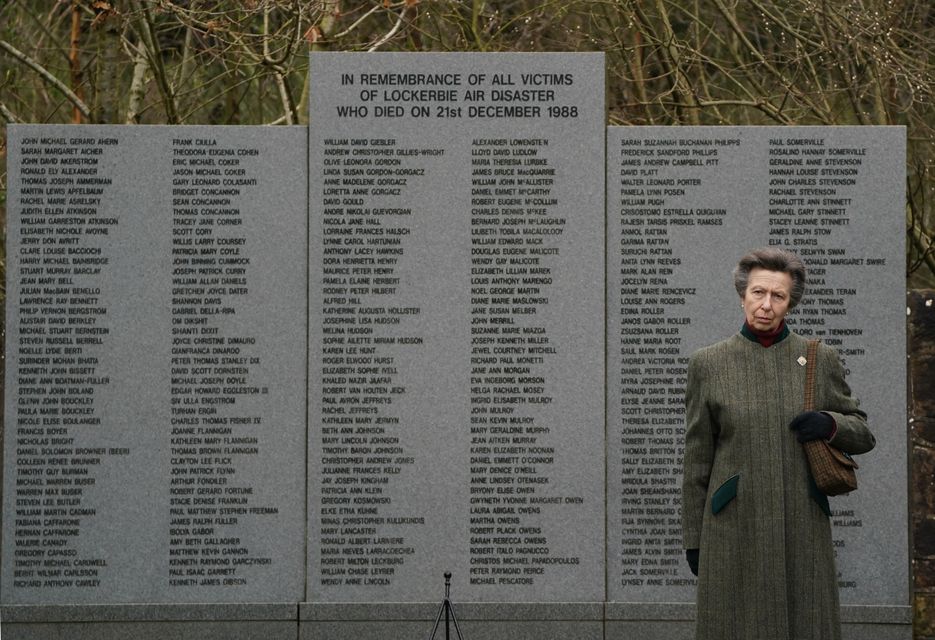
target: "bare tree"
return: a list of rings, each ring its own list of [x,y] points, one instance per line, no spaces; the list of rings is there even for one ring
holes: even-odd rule
[[[902,124],[908,128],[907,188],[908,278],[911,286],[935,286],[935,4],[909,0],[544,0],[423,0],[243,0],[9,0],[0,6],[0,122],[289,124],[307,122],[309,52],[318,50],[383,51],[605,51],[609,73],[609,123],[622,125],[733,124]]]

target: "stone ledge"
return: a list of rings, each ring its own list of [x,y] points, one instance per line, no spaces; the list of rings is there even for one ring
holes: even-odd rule
[[[465,603],[451,602],[458,621],[474,620],[485,621],[508,620],[552,620],[575,621],[602,620],[604,616],[604,603]],[[441,602],[435,603],[372,603],[368,604],[346,603],[300,603],[299,608],[299,619],[305,621],[373,621],[434,620],[440,610]]]
[[[607,602],[606,615],[608,620],[648,621],[650,620],[691,621],[695,620],[695,603],[643,603]]]
[[[912,623],[913,610],[911,606],[861,605],[841,605],[841,619],[843,623],[891,624],[902,625],[908,625]]]
[[[297,617],[297,605],[285,603],[258,604],[137,604],[113,605],[0,605],[0,620],[5,623],[109,622],[216,621],[295,621]]]

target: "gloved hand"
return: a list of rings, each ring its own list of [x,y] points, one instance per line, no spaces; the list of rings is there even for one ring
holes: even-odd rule
[[[825,413],[813,411],[807,411],[800,414],[791,421],[789,428],[796,432],[797,441],[801,443],[813,440],[822,439],[827,439],[831,435],[834,428],[834,420]]]
[[[690,569],[693,575],[698,576],[699,559],[700,555],[700,550],[696,548],[692,549],[686,549],[686,559],[688,563]]]

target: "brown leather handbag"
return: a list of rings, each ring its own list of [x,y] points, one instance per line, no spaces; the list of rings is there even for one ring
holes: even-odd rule
[[[822,438],[803,443],[812,476],[819,491],[829,497],[857,490],[856,470],[858,466],[851,456],[839,450]],[[818,340],[808,340],[806,363],[805,411],[814,411],[815,372],[818,344]]]

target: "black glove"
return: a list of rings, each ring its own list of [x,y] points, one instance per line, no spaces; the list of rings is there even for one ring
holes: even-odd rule
[[[827,439],[831,434],[834,428],[834,420],[825,413],[813,411],[807,411],[800,414],[791,421],[789,428],[796,432],[797,441],[801,443],[813,440],[822,439]]]
[[[697,547],[693,549],[686,549],[686,559],[688,564],[691,571],[694,576],[698,576],[698,572],[700,551]]]

